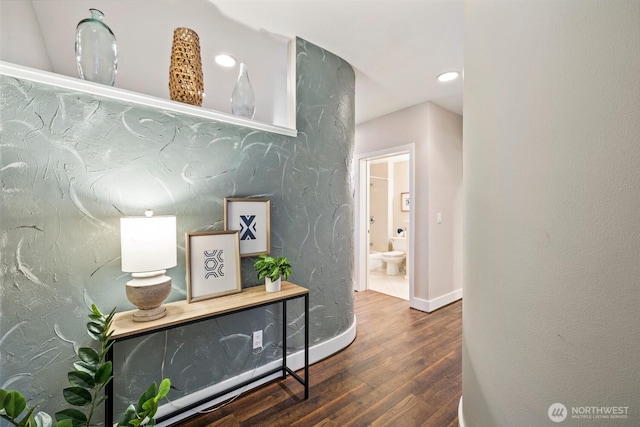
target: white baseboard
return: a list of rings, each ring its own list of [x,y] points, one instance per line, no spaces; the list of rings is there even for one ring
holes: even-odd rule
[[[412,308],[427,312],[431,312],[436,310],[458,300],[462,299],[462,289],[459,289],[431,300],[426,300],[418,298],[412,298],[411,305]]]
[[[159,407],[156,418],[170,414],[178,409],[199,401],[243,382],[261,374],[282,366],[282,359],[278,359],[249,372],[244,373],[165,404]],[[313,364],[330,356],[345,348],[352,343],[356,336],[356,319],[354,315],[354,320],[351,326],[342,334],[323,342],[310,347],[309,352],[309,363]],[[157,424],[157,426],[167,426],[172,424],[213,406],[282,376],[279,372],[274,374],[238,390],[231,392],[197,407]],[[304,368],[304,350],[287,355],[287,364],[290,369],[297,370]],[[313,378],[310,378],[310,386],[313,386]]]
[[[463,405],[462,401],[463,397],[462,395],[459,402],[458,411],[458,415],[459,427],[465,427],[465,423],[463,413]]]

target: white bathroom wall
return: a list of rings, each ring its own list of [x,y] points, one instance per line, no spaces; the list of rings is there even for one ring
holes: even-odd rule
[[[370,212],[370,216],[374,218],[374,222],[369,225],[370,228],[369,239],[370,250],[381,252],[386,252],[388,249],[389,222],[388,209],[389,186],[388,181],[388,162],[374,163],[370,165],[369,206]]]
[[[401,192],[409,192],[410,186],[410,173],[408,155],[395,155],[374,160],[370,162],[370,195],[369,202],[370,214],[375,218],[375,222],[370,225],[370,250],[381,252],[391,250],[389,239],[398,235],[397,228],[407,229],[409,224],[409,211],[401,211]]]
[[[390,200],[392,207],[393,216],[392,217],[392,235],[395,236],[398,228],[407,229],[409,224],[409,211],[403,211],[401,208],[401,193],[408,193],[410,189],[410,177],[409,160],[393,161],[393,189]]]

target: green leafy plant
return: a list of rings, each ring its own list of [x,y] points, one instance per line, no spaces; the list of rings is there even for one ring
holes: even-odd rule
[[[154,417],[158,408],[160,399],[166,396],[170,389],[170,381],[167,379],[163,379],[158,387],[154,382],[144,394],[140,398],[136,406],[130,405],[122,415],[118,423],[118,427],[135,426],[140,426],[143,422],[147,426],[155,426],[155,421]]]
[[[107,398],[100,393],[112,378],[112,366],[111,361],[105,361],[106,354],[113,343],[109,343],[111,325],[115,312],[115,308],[106,316],[102,314],[96,306],[92,305],[92,311],[89,315],[90,320],[87,324],[87,331],[91,338],[99,342],[101,348],[97,351],[90,347],[81,347],[76,351],[80,361],[73,364],[76,370],[67,374],[70,386],[63,390],[63,397],[70,404],[77,407],[88,407],[87,414],[77,409],[71,408],[60,411],[55,414],[56,420],[61,421],[69,418],[75,426],[90,425],[93,414],[96,408]]]
[[[292,273],[292,266],[286,257],[280,257],[276,258],[265,254],[257,256],[259,258],[255,261],[254,266],[258,275],[258,279],[261,280],[267,277],[274,281],[281,277],[285,281]]]
[[[105,361],[106,355],[113,343],[110,343],[112,321],[115,314],[115,307],[108,315],[104,315],[96,306],[92,304],[87,330],[90,336],[100,344],[99,350],[89,347],[79,347],[76,354],[80,360],[73,364],[75,370],[68,373],[69,386],[63,390],[63,396],[67,403],[75,407],[84,408],[84,411],[74,408],[64,409],[55,413],[56,422],[45,412],[34,413],[36,406],[29,408],[23,395],[15,390],[8,391],[0,388],[0,417],[19,427],[75,427],[90,426],[94,412],[106,399],[102,390],[113,378],[111,361]],[[170,387],[170,380],[164,378],[158,387],[154,382],[143,394],[136,405],[130,405],[120,419],[118,426],[138,426],[145,421],[148,426],[155,425],[154,417],[157,411],[160,400],[168,394]]]
[[[40,412],[34,416],[34,411],[36,407],[28,408],[25,397],[19,392],[14,390],[8,391],[0,388],[0,418],[7,420],[14,426],[27,427],[35,426],[42,427],[52,425],[52,419],[47,413]],[[57,427],[72,427],[71,421],[66,421],[68,422],[56,424]],[[25,410],[26,413],[21,420],[19,418]]]

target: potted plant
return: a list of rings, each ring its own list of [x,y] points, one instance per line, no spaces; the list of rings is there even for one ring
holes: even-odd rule
[[[99,350],[89,347],[80,347],[75,351],[80,361],[73,363],[75,370],[68,372],[67,376],[71,386],[63,390],[64,399],[71,405],[79,408],[69,408],[59,411],[55,415],[56,423],[53,417],[43,411],[35,413],[36,406],[28,408],[26,396],[16,390],[7,390],[0,388],[0,417],[11,425],[21,427],[88,427],[92,425],[92,417],[96,409],[105,402],[106,397],[101,397],[100,393],[112,379],[112,362],[105,360],[106,353],[111,346],[110,339],[115,307],[108,315],[104,314],[93,304],[86,330],[92,338],[100,343]],[[166,396],[170,390],[171,380],[164,378],[158,387],[154,382],[139,399],[137,405],[130,405],[122,415],[116,426],[127,427],[144,425],[155,426],[154,417],[158,409],[160,400]]]
[[[259,280],[265,279],[266,291],[269,292],[275,292],[280,291],[281,285],[281,280],[286,280],[292,273],[291,265],[286,257],[280,257],[276,258],[265,254],[257,256],[258,258],[254,264]]]

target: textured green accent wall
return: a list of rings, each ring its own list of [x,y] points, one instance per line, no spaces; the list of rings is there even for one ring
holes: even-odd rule
[[[176,214],[178,226],[178,266],[168,271],[174,282],[168,302],[185,299],[184,232],[223,229],[223,198],[257,196],[272,199],[271,253],[289,257],[295,269],[290,280],[310,289],[310,338],[313,346],[346,331],[354,321],[352,288],[353,256],[352,156],[354,129],[354,74],[351,66],[331,53],[298,38],[297,43],[297,115],[298,137],[294,138],[130,104],[1,76],[0,212],[0,387],[20,390],[36,401],[44,398],[43,409],[53,414],[63,403],[61,392],[74,359],[74,347],[92,345],[84,327],[89,306],[95,302],[104,312],[117,305],[119,311],[133,309],[123,291],[128,275],[120,271],[119,218],[153,208],[156,214]],[[115,410],[117,414],[151,382],[169,376],[175,387],[168,396],[175,399],[270,362],[282,356],[279,309],[266,308],[128,341],[116,346],[117,377]],[[301,348],[304,328],[301,303],[290,303],[288,346]],[[257,284],[251,258],[242,260],[243,288]],[[251,331],[264,329],[264,350],[251,350]]]

